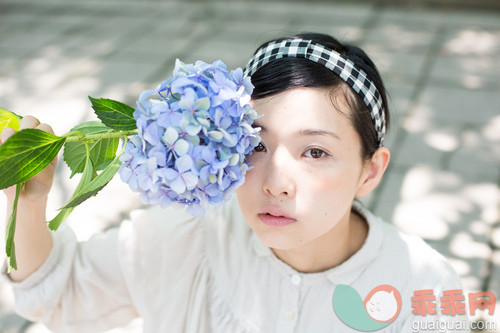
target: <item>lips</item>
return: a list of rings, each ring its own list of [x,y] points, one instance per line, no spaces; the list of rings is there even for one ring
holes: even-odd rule
[[[265,224],[269,226],[279,227],[282,226],[287,226],[296,222],[297,220],[288,215],[282,210],[279,208],[274,207],[270,207],[265,209],[262,213],[258,214],[259,219]]]

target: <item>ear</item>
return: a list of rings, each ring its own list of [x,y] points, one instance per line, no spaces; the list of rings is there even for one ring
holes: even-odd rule
[[[372,157],[367,163],[364,167],[364,171],[362,177],[362,181],[355,196],[361,197],[366,195],[370,193],[380,182],[388,165],[390,158],[390,152],[388,148],[384,147],[379,147],[376,151]]]

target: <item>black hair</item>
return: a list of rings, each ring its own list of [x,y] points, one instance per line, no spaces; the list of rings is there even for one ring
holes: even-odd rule
[[[361,138],[362,146],[361,156],[363,160],[370,159],[378,148],[379,143],[369,110],[360,96],[351,89],[341,78],[324,66],[304,58],[287,57],[274,60],[259,68],[251,77],[252,83],[255,87],[252,96],[254,100],[274,95],[289,89],[303,87],[324,87],[331,88],[333,99],[338,98],[337,92],[340,91],[343,99],[352,111],[348,116],[353,126]],[[376,86],[382,98],[386,122],[386,129],[389,125],[389,114],[386,91],[381,78],[375,65],[363,50],[353,45],[343,44],[336,39],[328,35],[316,33],[303,33],[293,36],[281,38],[264,43],[257,50],[271,42],[295,38],[299,38],[313,41],[337,52],[354,63],[356,67],[362,69]]]

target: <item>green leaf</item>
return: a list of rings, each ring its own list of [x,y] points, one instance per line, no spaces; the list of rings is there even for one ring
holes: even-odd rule
[[[83,187],[87,185],[91,181],[93,177],[95,172],[91,161],[88,154],[86,156],[86,161],[84,170],[81,178],[70,200],[70,201],[80,194]],[[67,208],[62,208],[61,210],[52,220],[48,221],[48,225],[50,229],[54,231],[57,230],[64,220],[68,217],[75,207],[71,207]]]
[[[13,185],[27,181],[41,171],[56,157],[66,138],[57,136],[37,129],[26,129],[15,133],[4,143],[0,147],[0,190]]]
[[[98,175],[89,182],[82,185],[84,186],[76,191],[73,197],[63,208],[64,209],[74,207],[80,204],[89,198],[96,195],[100,190],[106,186],[116,173],[119,169],[121,165],[121,161],[119,160],[119,156],[116,156],[114,160]]]
[[[6,252],[8,263],[8,273],[12,270],[17,270],[17,264],[15,252],[15,248],[14,239],[16,224],[17,213],[18,199],[24,183],[20,183],[16,185],[16,191],[14,200],[13,205],[12,212],[9,218],[8,223],[6,227]]]
[[[102,98],[96,99],[89,96],[89,98],[92,104],[92,107],[100,120],[107,126],[113,129],[120,130],[132,130],[137,128],[136,122],[133,116],[134,108],[131,107],[123,103],[116,101]]]
[[[15,129],[17,132],[19,129],[20,121],[21,117],[12,112],[0,107],[0,134],[5,128],[9,127]]]
[[[89,143],[90,158],[97,171],[102,170],[112,161],[116,154],[119,144],[119,138],[107,138],[105,139],[97,139]],[[77,173],[83,173],[86,162],[86,156],[87,154],[85,144],[81,141],[75,142],[67,142],[64,147],[63,158],[71,170],[72,172],[70,178],[74,176]],[[78,125],[71,130],[70,132],[77,131],[84,135],[102,134],[103,133],[111,132],[112,130],[99,121],[90,121]]]

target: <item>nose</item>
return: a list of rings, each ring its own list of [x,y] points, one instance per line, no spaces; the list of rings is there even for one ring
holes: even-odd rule
[[[296,186],[293,169],[293,159],[285,148],[281,148],[272,153],[268,153],[269,159],[266,167],[263,185],[263,189],[266,194],[276,197],[291,197],[295,196],[296,190]]]

